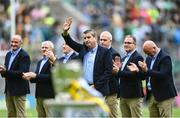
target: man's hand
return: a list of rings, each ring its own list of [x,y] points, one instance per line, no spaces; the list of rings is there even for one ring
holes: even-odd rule
[[[117,74],[119,71],[119,66],[120,66],[119,62],[117,62],[113,60],[113,69],[112,73],[115,74]]]
[[[2,65],[0,65],[0,73],[5,73],[6,72],[6,68]]]
[[[53,64],[54,64],[55,60],[56,62],[56,57],[53,52],[54,51],[48,51],[47,50],[46,55],[48,58],[50,63]]]
[[[121,66],[121,60],[119,56],[115,56],[114,62],[116,63],[116,66],[120,68]]]
[[[132,72],[139,72],[139,69],[135,63],[129,63],[131,64],[126,67]]]
[[[36,73],[32,72],[26,72],[25,74],[24,72],[22,78],[26,80],[30,80],[36,78]]]
[[[138,61],[138,63],[141,68],[145,73],[146,71],[147,73],[148,69],[147,65],[145,61],[141,62],[143,61]]]
[[[63,25],[63,34],[66,35],[68,34],[68,30],[69,30],[72,23],[72,17],[68,17],[65,21]]]
[[[114,61],[113,59],[113,69],[112,73],[115,74],[117,74],[121,66],[121,64],[120,57],[116,56],[115,59]]]

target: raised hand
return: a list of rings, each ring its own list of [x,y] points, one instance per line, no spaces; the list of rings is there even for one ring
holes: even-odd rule
[[[72,17],[68,17],[65,21],[63,25],[63,32],[64,34],[68,34],[68,30],[69,30],[72,23]]]
[[[143,61],[138,61],[138,64],[144,72],[147,72],[148,68],[147,69],[147,65],[145,61],[141,62]]]
[[[46,55],[48,58],[50,63],[53,64],[55,62],[56,58],[56,57],[53,52],[54,51],[48,51],[47,50]]]
[[[115,57],[114,61],[119,68],[121,67],[121,60],[119,56],[115,56]]]
[[[127,67],[130,71],[135,72],[139,72],[139,69],[135,63],[130,63]]]
[[[120,57],[116,56],[115,59],[116,60],[112,60],[113,62],[113,69],[112,73],[115,74],[117,74],[121,66],[121,64]]]

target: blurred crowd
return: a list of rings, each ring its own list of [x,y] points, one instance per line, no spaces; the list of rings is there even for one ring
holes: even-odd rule
[[[15,0],[16,21],[16,33],[21,35],[24,39],[24,45],[27,45],[35,43],[38,41],[51,40],[55,40],[57,36],[57,34],[56,30],[59,25],[59,23],[55,18],[51,16],[50,9],[50,8],[47,1],[31,1],[19,0]],[[10,31],[11,26],[10,17],[11,12],[10,9],[11,9],[10,4],[10,0],[2,0],[0,4],[0,15],[1,13],[0,20],[0,43],[1,41],[0,48],[1,50],[5,50],[9,49],[9,47],[8,43],[10,40]]]
[[[99,33],[104,30],[110,31],[113,35],[114,40],[114,44],[116,48],[120,48],[120,45],[125,35],[130,34],[136,37],[139,47],[140,47],[143,41],[149,39],[154,41],[160,44],[162,48],[169,49],[171,50],[173,46],[177,50],[175,56],[180,59],[180,0],[117,0],[67,0],[65,2],[69,3],[82,12],[83,16],[89,19],[89,24],[80,21],[76,27],[76,35],[77,39],[81,39],[81,32],[90,26],[95,29]],[[25,41],[24,43],[28,45],[37,41],[50,40],[54,42],[58,39],[58,28],[61,26],[60,21],[56,20],[51,14],[51,10],[48,4],[49,0],[28,1],[22,0],[16,0],[16,6],[15,4],[16,12],[16,32],[24,37]],[[10,13],[9,0],[2,0],[0,4],[0,14],[1,12],[0,21],[0,49],[3,50],[9,49],[8,42],[10,39]]]
[[[112,32],[115,40],[117,42],[122,42],[123,39],[125,35],[130,34],[131,34],[136,37],[138,43],[139,43],[140,46],[142,42],[149,39],[161,44],[163,48],[170,48],[175,45],[179,47],[180,43],[180,1],[176,0],[177,1],[165,0],[103,0],[99,1],[93,0],[69,0],[69,4],[70,3],[76,6],[77,6],[78,9],[83,12],[84,16],[90,19],[90,20],[92,27],[102,30],[108,30]],[[180,55],[176,56],[180,57]]]

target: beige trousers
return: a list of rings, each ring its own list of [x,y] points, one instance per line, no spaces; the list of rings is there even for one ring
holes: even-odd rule
[[[107,96],[105,97],[105,101],[108,106],[110,109],[110,115],[109,113],[110,118],[117,118],[119,114],[119,99],[117,98],[117,94],[112,94],[114,95]]]
[[[129,98],[131,99],[124,98],[120,98],[120,108],[122,115],[122,117],[139,117],[137,118],[142,117],[142,108],[143,98]]]
[[[44,100],[46,99],[39,97],[36,99],[37,104],[36,107],[38,113],[38,117],[48,117],[48,109],[44,103]]]
[[[6,104],[8,113],[8,117],[22,117],[22,118],[26,117],[26,111],[25,107],[26,99],[26,95],[20,96],[12,96],[8,94],[10,93],[7,93],[6,96]]]
[[[173,106],[174,98],[171,98],[160,102],[156,101],[153,95],[151,95],[149,102],[149,111],[150,117],[159,117],[168,118],[172,117],[172,110]]]

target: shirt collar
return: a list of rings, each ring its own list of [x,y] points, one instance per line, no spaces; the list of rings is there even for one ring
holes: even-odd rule
[[[126,54],[126,56],[130,57],[136,50],[135,48],[134,50]]]
[[[73,51],[69,52],[68,54],[64,54],[65,59],[66,58],[68,58],[75,52]]]
[[[75,51],[72,51],[66,54],[64,54],[64,56],[68,56],[73,55],[71,54]]]
[[[42,60],[48,60],[48,57],[44,56],[43,56]]]
[[[98,44],[97,46],[96,44],[96,47],[92,49],[90,49],[90,53],[91,51],[92,53],[97,51]]]
[[[18,48],[18,49],[14,51],[14,50],[11,49],[11,53],[14,55],[18,54],[18,53],[21,49],[22,48]]]
[[[158,55],[160,51],[158,51],[152,58],[152,59],[156,59],[156,58]]]

